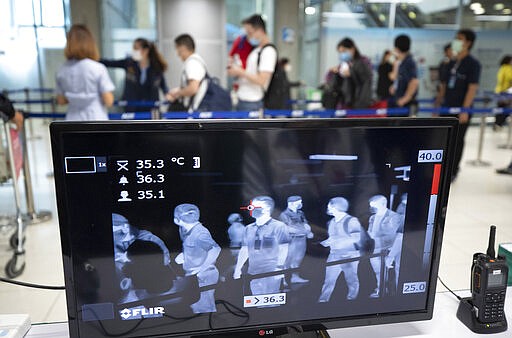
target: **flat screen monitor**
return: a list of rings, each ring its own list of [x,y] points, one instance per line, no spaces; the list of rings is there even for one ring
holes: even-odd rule
[[[432,314],[457,123],[455,119],[379,119],[320,119],[115,122],[93,123],[53,123],[50,128],[70,330],[70,337],[163,337],[187,335],[271,335],[288,330],[327,329],[350,326],[430,319]]]

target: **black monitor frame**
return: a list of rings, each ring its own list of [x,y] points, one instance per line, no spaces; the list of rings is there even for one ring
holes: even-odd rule
[[[161,121],[101,122],[69,123],[65,122],[57,122],[50,125],[58,211],[66,289],[67,305],[70,334],[72,338],[79,338],[79,317],[74,286],[76,282],[73,272],[73,265],[76,258],[71,244],[72,228],[72,223],[67,212],[68,205],[65,181],[65,169],[62,164],[64,159],[62,139],[64,134],[71,133],[95,133],[99,132],[116,133],[125,133],[155,131],[192,131],[203,130],[207,131],[230,130],[291,129],[311,128],[315,129],[328,128],[405,128],[409,127],[426,128],[448,128],[449,134],[445,165],[439,189],[439,197],[436,210],[435,235],[433,239],[433,247],[427,302],[425,309],[418,311],[412,311],[337,318],[324,318],[320,320],[305,321],[289,323],[290,327],[299,325],[306,329],[326,329],[423,320],[428,320],[432,318],[437,279],[448,197],[452,166],[452,160],[454,153],[458,122],[453,118],[423,118],[419,119],[401,118],[375,118],[373,119],[287,119],[265,120],[207,120]],[[243,327],[244,332],[252,332],[257,334],[262,329],[280,329],[275,325],[263,326]],[[226,331],[202,332],[195,332],[194,334],[209,334],[223,332],[238,333],[237,329],[230,329]]]

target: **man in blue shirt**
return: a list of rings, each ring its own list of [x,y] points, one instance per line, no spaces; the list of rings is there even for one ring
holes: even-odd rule
[[[187,276],[197,275],[199,288],[216,284],[219,278],[219,273],[215,265],[217,259],[221,250],[219,246],[213,239],[208,229],[199,222],[200,213],[198,207],[192,204],[179,204],[174,211],[174,223],[180,227],[179,231],[183,244],[183,252],[176,257],[176,263],[183,264],[183,269]],[[194,313],[203,313],[216,312],[215,300],[214,296],[215,288],[209,290],[201,291],[199,300],[190,306]]]
[[[417,104],[416,99],[419,83],[417,76],[417,69],[416,64],[410,52],[410,47],[411,43],[410,38],[406,35],[399,35],[394,42],[394,52],[397,57],[397,60],[394,65],[394,69],[390,77],[394,82],[391,91],[394,95],[390,103],[390,107],[406,107],[412,110]],[[402,116],[407,116],[410,114],[406,114]],[[394,114],[393,116],[399,116]]]
[[[476,39],[476,35],[472,30],[466,29],[462,29],[457,32],[455,40],[451,43],[451,49],[456,58],[448,64],[448,72],[445,72],[443,78],[441,79],[440,96],[444,98],[444,107],[452,107],[471,108],[478,89],[481,70],[481,66],[478,60],[473,57],[470,53]],[[463,110],[458,116],[459,122],[459,128],[457,136],[457,142],[452,177],[453,181],[457,176],[464,146],[464,138],[468,128],[471,116]]]

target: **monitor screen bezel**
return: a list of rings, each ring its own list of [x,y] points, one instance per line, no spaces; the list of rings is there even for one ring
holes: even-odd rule
[[[64,181],[65,171],[62,161],[64,157],[62,143],[63,135],[67,133],[120,133],[162,131],[239,130],[278,129],[288,129],[355,128],[403,128],[407,127],[424,128],[448,128],[448,141],[446,155],[446,166],[441,178],[438,203],[436,210],[435,234],[434,238],[426,308],[422,310],[392,313],[375,314],[360,316],[325,318],[299,323],[306,329],[330,329],[359,326],[425,320],[432,319],[437,277],[439,267],[441,246],[444,230],[450,183],[456,140],[458,120],[453,118],[346,118],[344,119],[285,119],[251,120],[175,120],[141,121],[75,122],[53,122],[50,126],[51,141],[53,156],[55,183],[59,224],[60,228],[63,263],[66,289],[67,307],[70,337],[79,337],[79,319],[74,290],[73,261],[73,251],[71,245],[71,230],[66,212],[67,199]],[[226,332],[237,332],[239,329],[220,329],[213,331],[205,331],[193,333],[199,335]],[[276,325],[263,325],[256,327],[243,327],[243,331],[277,328]],[[289,323],[295,327],[298,323]]]

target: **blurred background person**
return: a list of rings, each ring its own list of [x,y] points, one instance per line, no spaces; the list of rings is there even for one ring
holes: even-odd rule
[[[1,93],[0,94],[0,112],[4,113],[8,120],[9,121],[15,124],[18,131],[21,131],[23,127],[23,122],[24,118],[22,113],[19,111],[15,110],[13,106],[11,101],[5,96]]]
[[[205,81],[207,74],[206,64],[204,60],[195,50],[195,40],[188,34],[182,34],[175,38],[175,48],[178,56],[183,62],[183,68],[180,80],[180,87],[176,87],[170,90],[166,98],[176,106],[171,110],[182,111],[203,111],[205,107],[201,105],[208,89],[208,81]]]
[[[265,95],[270,84],[277,64],[277,49],[272,45],[266,29],[266,23],[260,15],[254,15],[241,21],[246,31],[249,43],[254,47],[248,56],[245,69],[233,63],[228,66],[228,76],[238,78],[239,86],[237,93],[238,100],[236,110],[241,111],[256,111],[263,108]]]
[[[131,56],[118,60],[101,59],[100,62],[109,67],[125,69],[125,82],[122,96],[122,100],[131,101],[159,101],[159,89],[164,95],[168,93],[169,89],[165,79],[164,74],[168,66],[162,55],[157,49],[154,43],[142,38],[137,38],[133,43],[133,50]],[[149,110],[149,107],[143,106],[134,107],[127,106],[126,111],[142,111]]]
[[[283,70],[282,74],[284,75],[284,79],[283,84],[287,85],[286,86],[286,90],[285,92],[286,94],[284,98],[285,106],[286,109],[291,109],[291,105],[290,101],[292,96],[291,93],[291,89],[295,87],[300,87],[304,85],[305,84],[301,81],[292,81],[288,78],[288,74],[290,74],[292,70],[293,69],[289,59],[285,57],[279,59],[278,63],[278,67],[282,69]]]
[[[66,116],[66,120],[76,120],[80,121],[91,120],[108,120],[107,107],[111,107],[114,100],[113,91],[115,88],[105,66],[98,62],[99,58],[99,53],[94,39],[88,28],[84,25],[73,25],[67,35],[67,42],[64,51],[65,56],[67,60],[60,68],[57,72],[56,79],[56,98],[57,104],[63,105],[68,103],[68,110]]]
[[[338,75],[343,78],[342,88],[343,98],[343,107],[356,109],[367,108],[371,105],[372,93],[372,71],[371,64],[368,58],[362,55],[359,51],[353,40],[349,38],[344,38],[338,43],[337,48],[340,64],[338,70]]]
[[[502,58],[500,63],[500,67],[497,74],[497,83],[495,89],[495,93],[498,94],[506,92],[508,89],[512,88],[512,55],[507,55]],[[500,113],[495,115],[495,122],[492,129],[496,130],[500,129],[504,124],[508,115],[506,114]],[[508,98],[498,99],[498,107],[502,108],[506,108],[511,105],[512,99]]]
[[[439,81],[444,78],[446,78],[449,73],[450,69],[449,68],[449,64],[453,58],[453,53],[451,47],[451,43],[447,43],[444,47],[444,56],[439,65],[438,71],[438,75]],[[438,84],[436,90],[437,94],[436,96],[435,105],[436,107],[440,107],[442,103],[442,98],[440,88],[440,84]]]
[[[246,68],[247,59],[250,53],[254,48],[249,42],[247,35],[244,33],[237,37],[234,41],[231,49],[228,55],[229,57],[228,64],[234,63],[240,67],[244,69]]]
[[[394,53],[398,60],[395,62],[392,77],[394,84],[392,87],[393,98],[390,105],[392,107],[406,107],[410,109],[410,111],[404,115],[400,115],[394,114],[394,116],[408,116],[415,113],[415,109],[417,105],[416,97],[418,93],[419,81],[417,71],[417,66],[410,51],[411,43],[409,36],[405,35],[398,35],[394,41]]]
[[[482,66],[478,60],[470,53],[476,40],[476,33],[470,29],[462,29],[455,33],[455,38],[451,44],[451,48],[454,54],[454,59],[450,61],[449,70],[441,80],[441,85],[440,89],[443,100],[443,107],[472,108],[479,86]],[[465,135],[468,129],[470,123],[471,115],[463,109],[460,113],[456,115],[459,121],[457,137],[457,144],[455,150],[453,166],[452,181],[456,179],[459,170],[465,143]]]
[[[390,50],[385,50],[378,68],[377,93],[376,91],[377,96],[380,101],[387,101],[391,97],[390,88],[394,82],[391,79],[393,68],[393,64],[396,58],[392,54]]]

